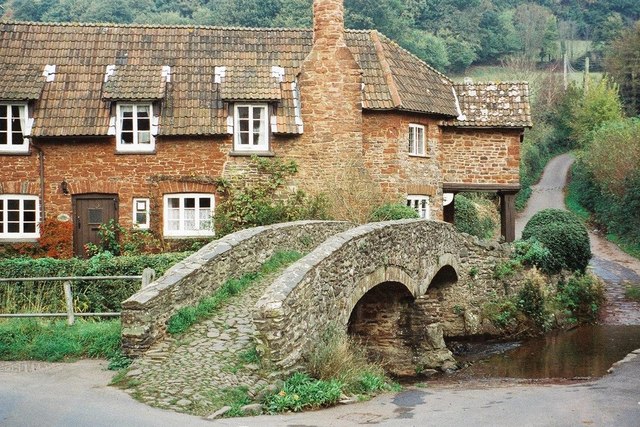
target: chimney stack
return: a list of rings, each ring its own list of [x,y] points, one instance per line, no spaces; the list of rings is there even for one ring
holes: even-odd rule
[[[343,0],[314,0],[313,5],[314,29],[314,44],[318,44],[326,46],[345,46],[344,35],[344,9]]]

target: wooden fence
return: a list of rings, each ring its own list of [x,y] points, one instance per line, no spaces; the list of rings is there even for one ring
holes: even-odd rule
[[[121,280],[141,280],[143,289],[155,280],[155,271],[150,268],[144,268],[142,275],[132,276],[87,276],[65,277],[39,277],[17,278],[0,278],[0,283],[7,282],[34,282],[38,281],[57,282],[63,282],[64,295],[66,304],[66,313],[26,313],[0,314],[0,318],[21,318],[44,317],[67,317],[67,321],[69,325],[73,325],[75,321],[75,317],[115,317],[120,316],[120,312],[82,313],[75,313],[73,305],[73,296],[71,287],[71,283],[75,281]]]

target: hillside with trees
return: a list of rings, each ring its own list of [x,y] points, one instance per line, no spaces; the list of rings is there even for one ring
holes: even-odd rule
[[[596,52],[602,52],[609,43],[640,18],[640,2],[633,0],[536,0],[528,2],[521,0],[345,0],[347,26],[356,29],[376,28],[440,70],[448,72],[461,72],[473,64],[495,64],[516,53],[540,64],[559,60],[563,51],[573,53],[571,40],[589,40]],[[64,22],[101,22],[157,24],[177,24],[258,27],[311,27],[312,0],[0,0],[0,12],[5,20]]]

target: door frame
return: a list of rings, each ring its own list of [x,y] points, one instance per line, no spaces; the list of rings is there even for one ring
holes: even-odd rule
[[[119,223],[119,198],[118,194],[106,193],[85,193],[72,196],[73,229],[73,248],[75,256],[86,257],[83,249],[81,253],[78,253],[77,246],[80,230],[77,223],[79,216],[77,202],[80,200],[112,200],[114,203],[114,217],[116,224]]]

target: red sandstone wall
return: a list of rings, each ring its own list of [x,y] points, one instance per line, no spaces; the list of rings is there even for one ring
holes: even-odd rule
[[[441,137],[441,131],[436,120],[421,115],[395,112],[373,112],[367,111],[364,116],[363,130],[364,136],[364,149],[365,163],[373,179],[379,184],[386,199],[390,201],[404,201],[407,194],[426,195],[430,197],[432,219],[442,219],[442,181],[439,162],[439,141]],[[425,145],[426,157],[409,156],[409,123],[425,125]]]
[[[519,184],[520,144],[521,130],[501,129],[466,129],[443,127],[442,143],[440,153],[440,162],[442,166],[443,182],[448,183],[498,184]]]

